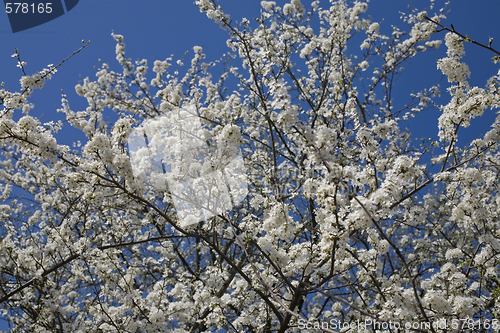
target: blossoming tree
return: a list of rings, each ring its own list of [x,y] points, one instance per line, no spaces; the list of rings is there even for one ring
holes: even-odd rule
[[[228,31],[231,56],[220,79],[210,75],[216,63],[205,63],[201,47],[195,47],[192,61],[183,75],[181,61],[155,60],[149,79],[147,60],[133,62],[125,56],[124,36],[113,33],[120,72],[103,63],[95,81],[86,78],[75,90],[89,102],[84,111],[73,111],[64,95],[61,109],[66,121],[42,123],[30,114],[29,96],[55,73],[58,65],[21,79],[21,92],[0,91],[1,194],[0,293],[2,315],[8,318],[15,332],[109,332],[294,331],[311,330],[336,331],[341,326],[355,332],[375,332],[375,326],[361,326],[360,321],[391,325],[394,332],[458,332],[465,318],[473,319],[465,329],[476,332],[492,330],[491,326],[477,326],[500,316],[500,277],[499,116],[491,125],[491,130],[462,149],[456,145],[461,130],[485,112],[498,112],[500,71],[482,88],[468,85],[469,68],[461,60],[464,42],[472,41],[443,24],[444,13],[411,12],[402,18],[410,28],[408,33],[395,27],[390,35],[382,34],[378,23],[365,18],[366,2],[314,1],[306,6],[295,0],[281,7],[272,1],[262,1],[261,17],[235,23],[213,0],[197,0],[198,8]],[[438,87],[400,98],[405,107],[396,109],[391,96],[394,80],[406,61],[439,44],[444,29],[447,54],[437,65],[448,79],[449,103],[439,108],[439,137],[416,146],[400,123],[433,104]],[[228,163],[227,154],[245,171],[244,191],[222,195],[232,204],[220,209],[202,206],[203,217],[183,219],[176,202],[186,187],[179,174],[193,172],[193,178]],[[184,157],[191,150],[187,143],[201,138],[200,145],[215,146],[222,155],[205,156],[196,163],[173,162],[168,167],[162,154],[177,152]],[[88,140],[67,145],[57,140],[57,131],[67,125],[83,132]],[[187,114],[197,133],[172,125],[178,114]],[[157,142],[155,156],[142,159],[153,142]],[[195,139],[167,136],[168,132],[177,131]],[[498,54],[490,45],[477,44]]]

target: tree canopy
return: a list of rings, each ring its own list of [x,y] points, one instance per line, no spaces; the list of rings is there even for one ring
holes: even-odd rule
[[[125,37],[114,32],[117,65],[101,64],[95,79],[85,78],[74,90],[88,102],[87,109],[75,112],[64,94],[60,110],[65,120],[43,123],[31,114],[30,94],[43,86],[64,62],[20,79],[21,91],[0,90],[0,141],[1,149],[0,188],[0,295],[2,315],[9,319],[13,332],[174,332],[237,331],[260,332],[336,331],[349,328],[351,332],[457,332],[463,328],[473,333],[500,329],[500,239],[499,154],[500,116],[492,117],[491,130],[460,147],[456,144],[462,130],[486,112],[498,114],[500,103],[500,70],[481,87],[468,85],[469,68],[463,61],[465,43],[477,44],[499,60],[500,53],[489,43],[476,42],[446,23],[443,9],[412,10],[401,17],[406,29],[394,27],[389,35],[366,15],[370,2],[314,1],[306,4],[293,0],[281,7],[272,1],[262,1],[260,18],[236,22],[213,0],[198,0],[195,5],[228,32],[228,55],[217,62],[204,62],[203,48],[195,46],[188,64],[172,58],[154,61],[151,74],[147,59],[133,61],[125,56]],[[437,67],[447,79],[444,87],[435,86],[404,96],[392,96],[395,80],[408,60],[440,45],[443,38],[448,55],[437,61]],[[438,137],[415,143],[404,123],[426,108],[439,109]],[[86,141],[62,143],[56,133],[64,127],[85,133]],[[448,96],[445,106],[435,102],[441,94]],[[20,67],[24,64],[16,51]],[[214,76],[221,67],[224,74]]]

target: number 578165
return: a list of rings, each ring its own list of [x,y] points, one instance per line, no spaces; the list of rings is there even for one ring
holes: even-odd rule
[[[30,4],[26,3],[6,3],[6,13],[8,14],[13,13],[17,14],[18,13],[25,13],[23,14],[32,13],[37,13],[41,14],[45,13],[50,14],[52,11],[52,6],[51,8],[52,3],[40,3],[36,5],[34,3]]]

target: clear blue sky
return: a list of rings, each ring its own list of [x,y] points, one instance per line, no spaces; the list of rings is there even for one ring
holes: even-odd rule
[[[19,80],[22,73],[11,56],[16,46],[23,60],[27,62],[26,70],[29,75],[51,64],[57,64],[82,45],[81,40],[91,40],[90,46],[59,68],[59,72],[47,83],[43,90],[36,90],[30,101],[36,105],[31,114],[38,116],[43,115],[42,120],[60,119],[61,114],[56,113],[56,105],[60,105],[61,89],[68,95],[70,106],[75,112],[86,108],[86,100],[76,95],[74,87],[82,77],[95,78],[95,67],[99,66],[99,59],[110,64],[112,69],[119,69],[115,59],[115,43],[111,36],[111,31],[124,35],[125,39],[127,56],[133,59],[147,58],[151,69],[153,60],[163,60],[173,54],[176,60],[195,45],[202,46],[209,60],[216,60],[226,51],[227,32],[210,20],[193,4],[194,0],[80,0],[79,4],[66,14],[52,21],[25,31],[12,33],[6,13],[0,10],[0,82],[5,82],[5,87],[11,91],[20,91]],[[495,39],[493,46],[500,50],[500,30],[497,25],[500,14],[500,0],[452,0],[449,7],[451,11],[445,24],[453,24],[456,29],[472,38],[487,44],[489,36]],[[439,50],[426,52],[423,57],[414,59],[398,82],[398,93],[408,95],[412,87],[418,89],[429,87],[440,80],[441,74],[436,68],[435,60],[444,56],[446,50],[443,44]],[[417,0],[371,0],[367,14],[377,21],[385,20],[380,29],[387,32],[392,23],[401,25],[398,12],[413,3],[417,8],[426,8],[429,1]],[[483,87],[487,78],[495,73],[499,66],[491,64],[492,53],[472,45],[466,44],[466,59],[472,71],[471,84]],[[235,21],[243,17],[251,18],[259,16],[260,0],[221,0],[221,4]],[[423,115],[414,129],[420,135],[435,136],[437,132],[437,121],[438,113],[435,109],[431,114]],[[478,120],[469,131],[484,131],[488,128],[480,125],[485,121]],[[67,131],[64,142],[73,139]],[[0,321],[0,329],[6,330],[6,325]],[[327,8],[327,1],[322,0],[322,6]],[[278,5],[283,5],[285,1],[277,0]],[[436,0],[438,6],[445,1]],[[301,1],[308,8],[306,0]]]
[[[127,47],[127,57],[134,59],[147,58],[152,66],[153,60],[164,59],[172,54],[178,59],[195,45],[202,46],[209,60],[216,60],[227,50],[225,44],[227,33],[198,10],[191,0],[81,0],[74,9],[50,22],[18,33],[12,33],[6,14],[0,12],[0,34],[2,42],[0,48],[0,82],[5,82],[6,88],[12,91],[20,89],[18,81],[22,73],[11,56],[16,46],[20,52],[22,59],[28,63],[26,70],[29,75],[51,64],[56,64],[81,46],[81,40],[91,40],[90,46],[61,67],[58,72],[42,91],[35,91],[30,101],[36,105],[31,114],[39,116],[45,121],[60,117],[55,111],[60,102],[61,88],[68,95],[71,109],[77,111],[86,107],[85,100],[75,94],[74,87],[81,77],[95,78],[95,67],[99,66],[99,59],[110,64],[114,69],[118,69],[115,59],[115,43],[110,35],[112,30],[124,36]],[[466,33],[472,38],[487,43],[489,37],[495,37],[494,45],[500,46],[500,32],[497,24],[500,13],[500,0],[481,0],[477,1],[453,0],[449,7],[451,11],[447,23],[452,23],[457,30]],[[435,65],[435,59],[444,56],[445,48],[443,44],[440,50],[427,52],[423,57],[412,60],[405,73],[398,81],[398,92],[407,95],[413,87],[418,90],[436,83],[441,76]],[[385,19],[381,29],[390,29],[390,24],[400,24],[398,12],[412,5],[418,8],[426,8],[429,2],[425,0],[372,0],[367,14],[377,21]],[[495,66],[488,61],[492,55],[487,51],[468,44],[466,60],[473,59],[469,64],[473,74],[471,83],[483,87],[486,77],[493,73]],[[260,0],[221,0],[221,4],[234,20],[238,20],[242,17],[250,18],[259,16]],[[431,135],[437,134],[437,122],[431,127],[428,123],[422,135],[433,128]],[[437,0],[437,5],[442,4],[444,0]],[[278,0],[281,6],[286,1]],[[476,130],[473,126],[470,131]]]
[[[178,59],[195,45],[202,46],[209,60],[216,60],[227,50],[225,44],[227,33],[198,10],[191,0],[81,0],[75,8],[59,18],[39,26],[17,33],[12,33],[6,14],[0,12],[0,34],[2,42],[0,48],[0,82],[5,82],[6,88],[12,91],[20,89],[18,81],[22,73],[11,56],[16,46],[20,52],[22,59],[28,63],[26,70],[29,75],[51,64],[56,64],[81,46],[81,40],[91,40],[90,46],[61,67],[58,72],[42,91],[36,90],[30,101],[36,105],[31,114],[39,116],[43,114],[42,120],[46,121],[62,115],[54,112],[60,103],[61,88],[68,94],[71,108],[76,111],[85,108],[85,99],[75,95],[74,88],[81,77],[95,78],[95,67],[99,66],[99,59],[110,64],[112,68],[119,69],[115,60],[115,43],[110,35],[112,30],[125,36],[127,56],[133,59],[147,58],[152,66],[153,60],[164,59],[172,54]],[[451,11],[447,23],[473,38],[487,43],[489,37],[495,37],[494,45],[500,46],[500,31],[497,24],[500,13],[500,0],[481,0],[473,2],[465,0],[453,0],[449,7]],[[439,80],[440,74],[435,65],[435,59],[443,56],[446,50],[443,44],[440,50],[426,52],[423,57],[412,60],[405,73],[398,81],[398,89],[406,96],[412,88],[419,89],[428,87]],[[424,9],[429,3],[424,0],[371,0],[368,13],[375,21],[385,19],[381,29],[390,29],[390,24],[399,24],[399,12],[411,5]],[[473,59],[469,64],[472,72],[472,84],[483,86],[487,76],[491,75],[496,67],[488,61],[492,55],[487,51],[468,44],[466,60]],[[259,16],[260,0],[221,0],[221,4],[234,20]],[[287,2],[278,0],[279,5]],[[438,5],[445,1],[437,0]],[[435,124],[434,134],[438,132]]]

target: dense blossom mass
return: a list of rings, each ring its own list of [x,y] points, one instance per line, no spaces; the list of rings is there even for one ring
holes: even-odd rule
[[[444,10],[415,10],[401,16],[405,30],[371,21],[367,12],[372,3],[360,1],[291,1],[279,7],[274,1],[262,1],[258,19],[235,21],[213,0],[198,0],[195,5],[228,32],[228,55],[219,62],[205,63],[203,49],[196,45],[189,65],[170,58],[150,62],[126,58],[124,37],[115,33],[117,69],[103,62],[94,79],[86,78],[74,88],[88,103],[86,110],[74,111],[65,95],[59,110],[65,120],[42,123],[33,115],[29,97],[56,73],[57,65],[20,79],[21,91],[0,90],[0,197],[0,313],[10,321],[13,332],[269,332],[336,331],[340,326],[352,332],[376,332],[390,326],[393,332],[458,332],[465,320],[467,332],[492,331],[500,312],[500,236],[499,155],[500,117],[493,120],[489,132],[457,147],[462,130],[485,113],[497,113],[500,106],[500,71],[481,87],[469,85],[469,68],[463,61],[465,39],[453,29],[439,33],[445,25]],[[436,66],[445,76],[446,104],[437,103],[438,86],[397,98],[397,108],[390,92],[406,61],[440,45],[442,37],[448,54]],[[428,107],[437,108],[436,139],[417,145],[402,123]],[[217,174],[214,185],[204,189],[206,195],[223,195],[224,207],[213,205],[186,191],[199,177]],[[67,145],[56,134],[65,126],[83,132],[87,140]],[[187,217],[180,208],[180,196],[205,213]],[[238,193],[221,188],[218,180],[239,177]],[[190,124],[173,119],[189,110]],[[193,155],[193,145],[207,150]],[[219,77],[212,76],[224,65],[225,72]],[[16,50],[20,68],[26,66]]]

